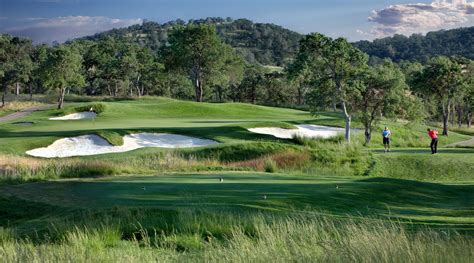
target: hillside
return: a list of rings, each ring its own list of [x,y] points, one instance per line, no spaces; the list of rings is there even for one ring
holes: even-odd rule
[[[250,20],[242,19],[237,20],[217,18],[209,18],[198,20],[190,20],[186,23],[201,23],[212,24],[216,25],[218,33],[222,37],[223,41],[235,48],[249,63],[253,63],[257,62],[266,65],[274,65],[278,66],[285,65],[293,56],[297,49],[301,36],[300,34],[276,25],[264,23],[254,23]],[[140,25],[134,25],[127,28],[115,29],[97,34],[86,38],[90,40],[95,40],[106,36],[110,36],[118,38],[126,38],[132,41],[151,48],[153,50],[157,50],[166,43],[169,31],[176,25],[183,25],[187,22],[180,20],[176,20],[162,24],[156,22],[146,21]]]
[[[257,63],[268,65],[284,66],[291,60],[298,48],[298,43],[302,36],[298,33],[273,24],[265,23],[255,23],[246,19],[239,19],[208,18],[204,19],[186,21],[176,20],[161,24],[156,22],[146,21],[139,25],[135,25],[125,28],[115,29],[84,38],[94,40],[107,36],[118,38],[126,38],[136,43],[149,47],[153,50],[157,50],[164,45],[167,41],[169,31],[176,25],[184,25],[188,23],[203,23],[216,25],[219,34],[223,41],[235,48],[249,63]],[[419,34],[414,34],[408,37],[403,35],[397,35],[372,41],[365,40],[352,43],[358,48],[370,55],[381,58],[390,58],[395,61],[407,60],[423,62],[434,56],[441,55],[451,56],[460,55],[474,60],[474,27],[428,32],[425,36]]]
[[[452,132],[450,136],[440,138],[440,155],[432,155],[426,146],[429,142],[422,124],[383,120],[374,131],[388,124],[393,132],[392,151],[385,154],[378,139],[368,148],[362,146],[364,133],[354,131],[353,144],[341,143],[342,137],[332,135],[329,139],[296,137],[286,139],[258,132],[254,128],[294,128],[301,124],[309,125],[316,131],[329,131],[333,128],[320,125],[344,125],[341,114],[320,111],[316,116],[304,111],[239,103],[201,103],[158,97],[144,97],[132,100],[120,98],[70,103],[63,110],[51,109],[35,112],[23,118],[0,123],[0,262],[78,262],[151,262],[155,261],[172,262],[194,261],[227,262],[268,261],[277,258],[287,261],[351,261],[346,255],[358,254],[353,257],[363,262],[381,261],[391,262],[388,257],[395,253],[404,262],[432,262],[434,258],[449,262],[462,262],[474,253],[474,165],[474,149],[446,148],[446,144],[466,140],[471,137]],[[55,120],[49,119],[92,108],[99,114],[93,119]],[[88,153],[83,150],[127,147],[131,143],[141,147],[131,150]],[[45,153],[54,151],[56,155],[29,157],[31,149]],[[193,140],[213,140],[214,144],[189,146]],[[162,139],[154,141],[137,140],[139,134]],[[352,127],[362,127],[355,119]],[[61,155],[73,151],[75,155]],[[119,137],[123,142],[112,140]],[[162,147],[171,144],[177,147]]]
[[[474,59],[474,26],[467,28],[461,28],[450,30],[444,30],[428,33],[424,36],[419,34],[415,34],[409,37],[401,35],[395,35],[392,37],[377,39],[372,42],[368,41],[361,41],[354,43],[355,46],[372,56],[383,58],[390,58],[395,61],[406,60],[414,61],[415,60],[423,62],[431,57],[439,55],[452,56],[456,55]]]

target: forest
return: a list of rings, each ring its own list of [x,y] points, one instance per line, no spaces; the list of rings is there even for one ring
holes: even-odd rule
[[[176,21],[161,25],[153,22],[112,31],[52,46],[32,44],[31,40],[4,35],[0,39],[0,49],[2,96],[1,106],[6,105],[5,94],[56,94],[59,110],[63,107],[65,94],[120,97],[161,96],[187,100],[218,102],[246,102],[256,104],[302,108],[308,109],[315,113],[325,109],[342,110],[346,123],[346,139],[350,140],[349,129],[352,118],[358,118],[365,126],[366,141],[370,142],[372,125],[383,117],[413,120],[430,120],[443,122],[443,135],[448,135],[448,126],[472,126],[474,65],[469,55],[432,56],[427,54],[421,62],[388,58],[384,55],[376,59],[363,51],[368,48],[360,43],[354,46],[343,38],[334,39],[318,33],[301,36],[273,25],[255,24],[247,20],[206,19],[187,22]],[[408,37],[394,36],[391,40],[396,41],[408,52],[415,50],[409,47],[416,36]],[[373,41],[374,46],[389,39]],[[433,39],[433,34],[427,35],[425,40]],[[300,39],[297,45],[291,44]]]
[[[403,35],[397,35],[372,41],[360,41],[353,44],[357,47],[371,56],[381,58],[389,58],[397,62],[402,60],[425,62],[434,56],[462,56],[470,59],[474,59],[474,27],[468,27],[449,30],[444,30],[428,33],[424,36],[420,34],[414,34],[408,37]]]

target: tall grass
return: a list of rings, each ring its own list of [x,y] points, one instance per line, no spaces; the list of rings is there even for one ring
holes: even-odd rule
[[[98,160],[88,161],[82,161],[78,159],[50,160],[22,157],[7,155],[0,155],[0,181],[23,182],[33,180],[55,179],[62,178],[71,178],[94,177],[105,176],[119,174],[125,172],[126,166],[119,166],[106,162]]]
[[[0,230],[0,260],[4,262],[187,262],[312,262],[318,261],[327,262],[471,262],[474,258],[474,240],[454,233],[442,233],[427,229],[413,232],[396,222],[384,222],[373,219],[356,220],[352,219],[343,221],[315,216],[294,216],[290,217],[255,215],[241,216],[221,214],[217,215],[184,212],[175,217],[174,227],[167,227],[158,220],[154,226],[140,223],[139,215],[133,228],[127,229],[117,221],[95,225],[71,226],[56,239],[37,242],[27,238],[17,238],[7,230]]]
[[[7,102],[4,107],[0,108],[0,116],[2,116],[18,111],[28,108],[38,106],[46,105],[46,104],[41,102],[35,101],[10,101],[12,102]]]
[[[0,155],[0,181],[21,181],[67,178],[95,177],[130,174],[152,174],[158,172],[182,172],[236,170],[299,173],[315,175],[323,173],[330,173],[334,175],[376,175],[375,172],[369,171],[373,166],[374,158],[362,147],[354,144],[338,143],[322,140],[314,140],[304,146],[297,146],[289,144],[252,143],[231,145],[191,150],[159,151],[143,151],[138,154],[123,154],[97,158],[42,159],[9,155]],[[113,140],[121,135],[112,133],[110,134],[99,134],[120,145],[121,140]]]
[[[319,138],[314,139],[301,137],[294,137],[293,140],[295,143],[307,146],[312,156],[312,161],[318,169],[336,174],[353,175],[367,175],[373,161],[371,154],[363,148],[361,144],[355,143],[346,143],[343,136],[339,136],[327,139]],[[308,173],[313,172],[309,170]]]
[[[106,105],[103,103],[91,103],[93,104],[89,104],[82,106],[81,106],[74,108],[69,109],[72,110],[74,112],[87,112],[91,110],[97,114],[100,114],[106,110]]]
[[[474,178],[474,171],[473,158],[468,155],[473,153],[467,153],[464,157],[461,153],[457,156],[444,156],[441,158],[437,158],[441,156],[432,156],[429,154],[418,156],[394,155],[396,156],[385,155],[376,157],[373,168],[369,173],[369,175],[394,178],[423,181],[440,182],[472,182]]]

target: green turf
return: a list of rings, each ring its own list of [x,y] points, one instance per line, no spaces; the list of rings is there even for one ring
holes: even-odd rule
[[[292,127],[286,122],[295,121],[301,122],[314,119],[309,113],[296,110],[276,108],[237,103],[221,104],[200,103],[180,101],[162,98],[109,102],[104,102],[107,109],[94,120],[64,121],[51,121],[47,118],[60,115],[62,111],[52,110],[37,112],[23,119],[25,121],[34,121],[36,125],[27,127],[20,127],[10,124],[0,124],[0,153],[23,154],[26,150],[47,145],[60,138],[87,134],[107,130],[122,134],[138,131],[168,132],[193,135],[225,142],[233,142],[251,139],[274,139],[270,136],[262,136],[253,134],[247,131],[247,127],[274,125],[286,127]],[[76,108],[86,104],[72,104],[68,107]],[[66,113],[70,108],[66,108]]]
[[[437,155],[432,155],[430,149],[426,148],[404,148],[402,149],[394,149],[390,152],[385,154],[383,150],[373,150],[376,163],[371,173],[378,176],[394,178],[435,182],[474,183],[474,149],[466,149],[440,148]]]
[[[164,210],[186,210],[190,209],[216,211],[222,210],[239,211],[262,211],[292,213],[297,212],[317,213],[339,217],[354,216],[379,216],[414,221],[436,226],[446,226],[462,229],[473,229],[474,225],[474,185],[460,185],[425,183],[407,180],[376,178],[354,178],[291,176],[263,174],[224,173],[226,174],[186,174],[142,177],[113,178],[90,180],[56,181],[42,182],[2,187],[2,194],[33,202],[39,202],[49,205],[68,208],[101,209],[124,206],[129,207],[157,208]],[[220,178],[225,179],[221,184]]]
[[[153,251],[157,248],[141,248],[146,240],[133,240],[144,235],[140,231],[149,231],[157,247],[178,253],[188,249],[205,253],[209,235],[220,239],[219,245],[226,246],[249,237],[253,243],[265,236],[273,243],[287,240],[285,236],[271,231],[262,232],[258,238],[259,219],[276,217],[291,220],[312,217],[296,229],[300,240],[307,229],[313,227],[320,217],[337,221],[325,221],[321,228],[328,229],[325,240],[352,238],[359,245],[363,239],[369,245],[380,233],[381,241],[390,238],[386,228],[397,233],[397,251],[401,251],[405,236],[414,241],[418,236],[404,231],[414,226],[417,234],[425,228],[442,230],[443,235],[455,229],[469,239],[474,231],[474,149],[442,148],[450,143],[469,139],[472,134],[468,129],[459,130],[448,137],[441,137],[439,155],[430,155],[425,125],[386,120],[380,122],[374,132],[372,144],[362,148],[363,132],[355,132],[350,145],[334,140],[284,140],[248,132],[247,127],[274,127],[291,128],[300,123],[308,123],[343,127],[344,123],[340,114],[323,112],[313,116],[304,111],[235,103],[216,104],[188,102],[162,98],[147,98],[135,100],[100,101],[104,109],[95,120],[67,121],[48,121],[49,117],[65,115],[100,100],[71,103],[63,110],[48,110],[34,113],[20,121],[34,121],[34,126],[20,126],[9,123],[0,124],[0,247],[0,262],[2,254],[1,246],[13,246],[20,259],[36,258],[34,254],[24,258],[23,247],[48,251],[45,246],[68,245],[84,242],[86,248],[92,243],[103,253],[136,246],[138,252]],[[116,146],[122,144],[122,136],[134,132],[161,132],[182,134],[219,141],[219,145],[191,149],[171,150],[155,148],[140,149],[132,152],[53,160],[38,160],[23,157],[25,150],[45,146],[60,138],[88,134],[98,134]],[[379,130],[387,124],[393,132],[393,151],[385,154],[381,149]],[[264,160],[264,169],[273,173],[259,173],[246,166],[232,166],[234,162],[254,162]],[[371,222],[382,222],[390,225],[399,220],[403,226],[393,225],[387,228],[383,224],[369,231],[361,230],[352,222],[363,222],[363,228],[371,226]],[[431,242],[433,246],[440,244],[431,237],[415,243],[419,246]],[[460,241],[450,244],[450,249],[469,245]],[[344,242],[327,250],[345,248],[352,251]],[[242,228],[243,237],[234,236],[236,228]],[[311,240],[309,252],[320,241]],[[355,119],[352,127],[361,129],[361,124]],[[348,233],[339,232],[344,223]],[[386,257],[391,245],[382,250]],[[113,230],[112,239],[107,233],[109,227]],[[26,244],[17,242],[26,235]],[[422,250],[420,255],[433,254]],[[278,227],[287,224],[279,221]],[[248,251],[240,246],[238,251]],[[93,241],[96,235],[101,241]],[[70,254],[76,258],[77,251]]]
[[[116,136],[107,136],[117,134],[122,135],[134,132],[161,132],[176,133],[212,139],[225,143],[241,142],[253,140],[279,141],[272,136],[252,134],[246,128],[269,126],[292,128],[293,124],[308,123],[336,126],[343,126],[343,121],[341,115],[337,113],[318,113],[315,117],[304,111],[290,109],[269,107],[237,103],[222,103],[216,104],[181,101],[165,98],[144,98],[146,99],[101,102],[105,109],[95,120],[63,121],[50,121],[48,118],[69,113],[80,107],[88,107],[89,103],[70,103],[65,110],[48,110],[35,113],[21,120],[34,122],[33,126],[24,127],[8,123],[0,125],[0,153],[23,155],[27,150],[48,145],[60,138],[95,133],[99,133],[114,144],[121,144]],[[393,132],[393,147],[417,147],[428,145],[429,139],[425,133],[425,126],[388,121]],[[453,132],[450,137],[441,137],[440,146],[467,139],[471,137]],[[378,129],[374,129],[373,141],[370,147],[376,148],[381,146],[378,134]],[[363,133],[359,132],[354,135],[355,140],[361,143],[363,139]],[[360,128],[361,124],[354,120],[353,127]],[[387,123],[380,123],[379,128],[385,125]]]
[[[15,111],[9,110],[0,109],[0,117],[1,117],[5,116],[14,112]]]

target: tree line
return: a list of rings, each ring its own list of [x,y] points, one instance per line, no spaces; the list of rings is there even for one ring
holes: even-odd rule
[[[251,64],[258,63],[266,65],[273,65],[280,66],[287,65],[298,49],[298,43],[302,36],[298,33],[273,24],[263,23],[255,23],[246,19],[239,19],[235,20],[230,18],[209,17],[204,19],[193,19],[186,22],[180,19],[161,24],[153,21],[145,21],[141,24],[134,25],[126,28],[116,29],[83,38],[95,41],[105,37],[109,37],[125,39],[130,42],[149,48],[153,51],[157,51],[168,43],[168,39],[171,33],[176,26],[185,26],[188,24],[202,24],[215,26],[217,33],[223,42],[233,47],[239,55]]]
[[[373,127],[382,117],[391,118],[443,120],[443,135],[448,135],[449,121],[470,126],[472,121],[474,76],[473,61],[462,57],[433,57],[423,64],[408,62],[395,63],[388,59],[369,62],[369,56],[343,38],[333,39],[318,33],[306,35],[300,40],[299,48],[294,57],[284,68],[264,66],[258,63],[250,63],[234,48],[221,39],[215,26],[204,23],[175,24],[167,37],[167,43],[155,50],[124,38],[105,36],[95,40],[83,39],[51,47],[44,45],[33,45],[30,40],[6,35],[0,36],[0,79],[2,87],[2,106],[7,93],[42,93],[55,92],[58,98],[58,108],[62,108],[67,93],[95,96],[102,95],[117,97],[140,97],[146,95],[156,95],[188,100],[220,102],[228,101],[283,106],[308,107],[313,113],[329,109],[342,112],[346,123],[346,140],[350,140],[351,121],[354,117],[364,123],[366,142],[370,143]]]
[[[414,34],[410,36],[406,36],[397,34],[393,36],[374,40],[375,41],[360,41],[353,43],[355,47],[360,49],[368,54],[372,57],[379,58],[389,58],[394,61],[399,62],[404,60],[409,61],[417,61],[425,63],[431,58],[435,56],[459,56],[474,59],[474,27],[467,27],[448,30],[443,30],[427,33],[425,36],[420,34]]]

